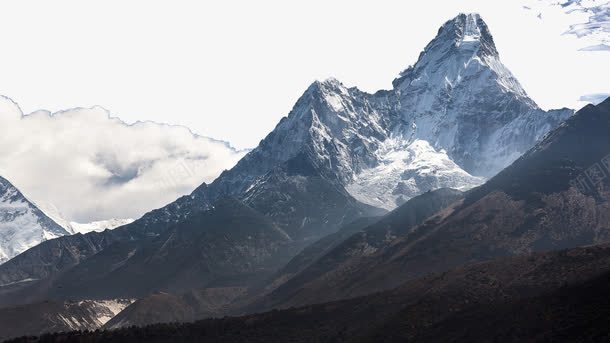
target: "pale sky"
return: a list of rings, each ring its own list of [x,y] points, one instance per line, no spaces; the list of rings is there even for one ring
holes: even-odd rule
[[[0,93],[16,101],[25,114],[41,109],[53,112],[74,107],[102,106],[127,123],[139,120],[185,125],[198,134],[228,141],[238,148],[254,147],[290,109],[311,82],[333,76],[346,84],[370,92],[391,87],[391,82],[399,72],[415,62],[419,53],[434,36],[441,25],[461,12],[479,12],[490,27],[502,60],[520,81],[532,98],[543,108],[578,107],[583,105],[578,98],[589,99],[591,94],[610,93],[610,51],[604,49],[608,34],[608,22],[607,1],[568,1],[597,7],[596,18],[602,22],[601,31],[588,33],[591,12],[569,10],[545,0],[478,1],[325,1],[317,0],[301,1],[98,1],[66,0],[42,1],[17,0],[1,2],[0,30],[3,34],[0,58]]]

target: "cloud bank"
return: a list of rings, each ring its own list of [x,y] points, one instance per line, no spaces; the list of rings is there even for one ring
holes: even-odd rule
[[[603,43],[586,47],[580,50],[587,51],[609,51],[607,43],[610,43],[610,2],[601,3],[601,1],[571,0],[561,5],[567,9],[569,13],[574,12],[580,12],[585,14],[587,20],[583,22],[571,25],[569,30],[565,33],[582,37],[591,36]]]
[[[596,105],[602,102],[608,98],[609,96],[610,98],[610,93],[595,93],[593,94],[589,94],[581,96],[579,100],[588,103],[592,103],[590,104]]]
[[[46,209],[53,209],[68,221],[87,222],[112,218],[137,218],[151,209],[160,207],[191,191],[203,182],[210,182],[224,170],[233,166],[246,152],[234,149],[224,142],[196,135],[186,128],[149,122],[139,122],[129,125],[117,118],[111,117],[107,111],[100,107],[72,109],[55,113],[40,111],[24,115],[16,103],[7,98],[0,97],[0,174],[8,179],[31,199]]]
[[[549,6],[559,8],[568,16],[570,17],[572,22],[564,34],[573,35],[579,38],[586,38],[590,42],[596,42],[599,44],[590,44],[578,50],[583,51],[610,51],[610,1],[590,0],[568,0],[561,2],[547,0],[542,2],[538,1],[537,5]],[[531,6],[522,6],[527,10],[532,10]],[[539,11],[544,11],[544,9],[537,6]]]

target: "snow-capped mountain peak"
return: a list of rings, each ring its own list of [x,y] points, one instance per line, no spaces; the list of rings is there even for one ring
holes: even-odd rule
[[[394,82],[394,86],[404,92],[409,92],[411,88],[421,88],[432,84],[449,92],[460,83],[476,77],[485,76],[479,74],[484,73],[490,78],[494,78],[503,87],[505,91],[514,93],[528,102],[531,107],[536,107],[535,103],[529,99],[519,83],[506,67],[502,64],[492,36],[484,20],[477,14],[461,14],[447,22],[442,26],[437,35],[424,49],[415,65],[404,70]]]
[[[394,82],[394,89],[371,94],[347,87],[334,78],[314,82],[299,99],[292,110],[263,141],[230,172],[216,182],[227,186],[234,195],[253,186],[252,170],[259,177],[274,166],[306,150],[312,151],[319,164],[327,169],[326,175],[338,181],[358,200],[374,206],[390,209],[418,193],[436,187],[468,188],[480,183],[506,166],[524,152],[546,133],[574,112],[570,110],[543,112],[530,98],[510,71],[503,65],[488,26],[478,14],[461,14],[443,25],[434,39],[427,45],[416,63],[402,72]],[[434,166],[434,173],[426,173],[426,168],[418,169],[427,163]]]
[[[469,13],[467,14],[460,14],[453,19],[448,21],[440,28],[436,38],[429,43],[425,50],[426,51],[437,49],[444,45],[452,45],[456,48],[476,53],[479,57],[488,56],[499,56],[491,33],[487,25],[480,15],[476,13]]]
[[[43,241],[70,234],[68,231],[56,223],[46,215],[30,201],[15,187],[7,180],[0,176],[0,263],[4,263],[9,259],[34,246]]]
[[[526,150],[521,142],[519,148],[495,145],[494,133],[512,121],[532,121],[531,126],[541,126],[540,122],[551,122],[553,127],[574,111],[556,111],[545,114],[528,95],[514,76],[502,63],[488,27],[478,14],[461,14],[443,25],[436,36],[426,47],[415,64],[403,71],[393,84],[400,104],[400,112],[405,123],[403,131],[406,136],[428,141],[436,150],[446,150],[449,157],[471,175],[490,177],[506,166],[506,162],[514,157],[516,149],[519,155]],[[541,136],[527,137],[529,147]],[[484,152],[490,150],[490,145],[497,151],[492,158]],[[503,155],[501,163],[496,163],[499,155]]]

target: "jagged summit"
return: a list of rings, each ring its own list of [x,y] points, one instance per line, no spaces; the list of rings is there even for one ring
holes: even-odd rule
[[[448,31],[447,33],[453,35],[456,47],[463,48],[468,48],[473,45],[477,46],[480,50],[479,52],[482,54],[497,56],[498,54],[493,38],[486,23],[478,13],[471,13],[465,14],[461,13],[452,20],[447,22],[439,31]],[[480,44],[473,44],[474,41]]]
[[[289,114],[279,122],[275,129],[231,171],[222,176],[211,185],[211,193],[228,193],[236,195],[247,190],[274,167],[305,151],[310,151],[320,165],[328,169],[325,173],[360,201],[373,206],[391,209],[421,192],[442,187],[465,189],[476,186],[515,160],[547,132],[574,112],[570,110],[543,112],[528,96],[514,76],[501,62],[489,28],[479,14],[460,14],[445,23],[420,55],[418,61],[394,81],[394,89],[373,94],[347,87],[334,78],[313,82],[299,99]]]
[[[437,85],[443,86],[449,91],[455,88],[462,82],[484,73],[497,82],[505,91],[513,93],[528,102],[529,107],[537,107],[535,103],[529,99],[526,93],[513,75],[500,61],[500,57],[489,29],[487,25],[478,14],[461,14],[451,20],[446,22],[439,30],[437,35],[425,48],[420,55],[416,64],[401,72],[399,77],[393,83],[394,87],[404,91],[408,88],[428,80]]]

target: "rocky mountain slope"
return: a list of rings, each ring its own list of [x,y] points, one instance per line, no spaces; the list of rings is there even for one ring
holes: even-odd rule
[[[228,198],[223,198],[216,202],[213,209],[194,216],[154,238],[144,240],[116,243],[91,257],[86,261],[63,273],[54,283],[49,295],[70,298],[112,298],[118,296],[140,297],[156,291],[182,292],[191,289],[235,284],[240,287],[250,279],[259,279],[278,268],[277,264],[284,260],[283,254],[290,256],[295,245],[290,237],[270,220],[236,200]]]
[[[376,246],[363,245],[357,234],[345,242],[354,244],[333,249],[293,278],[301,280],[296,284],[287,283],[265,297],[264,301],[271,301],[273,307],[285,307],[357,296],[394,287],[403,282],[433,272],[441,272],[457,266],[509,255],[515,255],[601,243],[610,241],[610,186],[608,156],[610,152],[610,99],[596,106],[590,105],[582,109],[519,159],[485,184],[469,192],[462,202],[454,204],[406,234]],[[329,261],[333,261],[333,268],[327,268]]]
[[[196,190],[191,195],[182,197],[163,208],[151,211],[133,223],[111,230],[100,232],[92,232],[85,234],[76,234],[46,241],[28,250],[5,263],[0,266],[0,305],[9,304],[28,303],[40,298],[40,294],[48,287],[47,283],[52,281],[53,276],[60,274],[117,242],[131,242],[155,237],[169,228],[193,214],[210,209],[211,206],[205,196]]]
[[[0,264],[6,261],[43,241],[69,234],[70,233],[47,216],[31,202],[15,187],[7,180],[0,176]]]
[[[463,198],[464,194],[456,190],[448,189],[440,189],[435,191],[428,192],[411,199],[387,215],[374,221],[368,220],[357,221],[334,234],[330,235],[307,247],[269,280],[263,289],[253,289],[249,292],[255,299],[262,294],[270,293],[261,300],[254,300],[254,304],[249,304],[246,308],[246,312],[258,310],[262,308],[276,308],[279,304],[286,306],[285,301],[294,301],[295,291],[305,285],[312,279],[328,273],[352,260],[356,261],[365,256],[373,254],[397,238],[407,235],[413,228],[427,220],[432,216]],[[308,303],[316,302],[315,298],[302,301]]]
[[[132,240],[124,236],[125,230],[119,229],[95,235],[74,235],[74,239],[83,240],[77,244],[85,244],[89,256],[82,262],[75,257],[66,261],[70,266],[61,270],[48,272],[55,277],[48,281],[32,282],[17,289],[0,288],[21,303],[47,299],[104,299],[126,297],[142,297],[158,291],[179,293],[198,288],[242,286],[264,278],[281,266],[282,261],[291,258],[300,247],[300,243],[295,242],[269,219],[235,199],[223,198],[215,202],[212,209],[192,216],[188,219],[158,235]],[[103,240],[110,233],[114,233],[112,242]]]
[[[142,298],[108,323],[109,328],[177,321],[190,321],[212,316],[220,316],[244,310],[241,306],[252,301],[252,297],[256,298],[285,283],[293,285],[298,285],[302,276],[298,274],[326,253],[339,245],[353,234],[366,228],[370,244],[380,244],[402,233],[407,232],[410,228],[423,221],[429,216],[462,197],[461,192],[448,189],[441,189],[413,198],[384,218],[360,218],[345,226],[339,231],[311,244],[278,271],[271,276],[261,279],[251,287],[240,289],[228,287],[190,291],[179,295],[162,293]],[[327,261],[326,269],[333,269],[333,261]],[[393,227],[390,223],[400,223],[400,228]],[[290,279],[294,275],[299,275],[301,278]],[[253,304],[249,308],[256,308]]]

